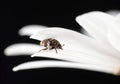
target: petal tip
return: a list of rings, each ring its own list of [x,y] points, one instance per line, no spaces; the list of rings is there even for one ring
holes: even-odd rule
[[[5,56],[10,56],[12,54],[9,53],[9,49],[8,48],[10,47],[5,48],[5,50],[3,52]]]
[[[28,38],[33,39],[37,40],[34,36],[34,34],[32,35]]]
[[[32,55],[29,57],[33,57],[32,58],[36,56]]]
[[[79,18],[81,15],[77,16],[75,19],[78,23],[79,19]]]
[[[15,67],[11,70],[15,72],[19,70]]]
[[[28,38],[32,39],[32,35]]]

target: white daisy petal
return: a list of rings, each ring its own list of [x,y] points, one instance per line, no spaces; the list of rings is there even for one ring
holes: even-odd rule
[[[100,67],[102,66],[90,65],[86,64],[74,63],[70,62],[58,61],[31,61],[33,62],[29,62],[21,64],[13,68],[13,71],[16,71],[29,69],[42,68],[55,67],[70,68],[83,69],[97,71],[108,73],[112,74],[116,74],[116,69],[115,69],[111,67],[107,68],[109,67],[102,67],[104,66]]]
[[[28,25],[23,27],[19,30],[18,34],[19,32],[19,35],[24,36],[30,36],[48,27],[45,26],[37,25]]]
[[[98,41],[87,36],[81,34],[77,32],[67,29],[59,28],[56,27],[54,28],[45,29],[41,31],[36,34],[32,35],[30,38],[34,39],[41,40],[48,38],[54,38],[58,40],[58,42],[59,40],[61,44],[65,44],[65,46],[63,46],[63,49],[76,50],[81,52],[86,53],[92,56],[103,57],[103,58],[105,57],[109,57],[106,59],[118,59],[118,56],[120,60],[119,53],[120,55],[120,53],[116,51],[112,48],[107,46],[108,45],[103,44]]]
[[[107,42],[107,38],[106,37],[107,31],[109,27],[110,24],[112,24],[115,18],[112,16],[108,14],[101,12],[97,12],[99,11],[95,12],[97,11],[93,12],[92,12],[81,15],[76,18],[76,20],[89,34],[93,37],[98,40],[102,40],[101,41],[106,43]]]
[[[39,50],[43,48],[43,47],[40,46],[36,44],[28,43],[16,43],[18,44],[14,44],[9,46],[4,50],[4,54],[7,56],[11,56],[22,55],[30,55],[35,53],[39,51]]]
[[[109,41],[113,46],[114,48],[120,51],[120,27],[119,22],[118,24],[116,20],[116,25],[119,25],[113,28],[109,29],[108,33],[108,37]],[[120,57],[120,56],[119,55],[119,57]]]
[[[120,63],[119,60],[110,59],[105,57],[92,56],[88,54],[77,51],[64,49],[65,50],[58,50],[58,54],[54,51],[56,50],[44,50],[39,52],[32,55],[31,57],[43,57],[52,58],[65,60],[75,62],[81,63],[92,64],[97,65],[108,66],[119,67],[120,66],[119,63]]]
[[[110,10],[105,12],[113,16],[117,16],[120,12],[120,10]]]
[[[120,26],[120,13],[117,15],[116,15],[115,19],[118,24],[119,28]]]
[[[92,37],[91,36],[90,34],[89,36],[89,34],[86,30],[82,28],[80,31],[85,35]]]

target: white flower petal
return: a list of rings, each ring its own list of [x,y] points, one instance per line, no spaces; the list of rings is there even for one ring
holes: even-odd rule
[[[31,61],[33,62],[29,62],[21,64],[13,68],[13,71],[16,71],[28,69],[40,68],[55,67],[71,68],[82,69],[90,70],[102,72],[113,74],[116,74],[116,69],[115,69],[111,67],[107,68],[109,67],[103,67],[94,65],[90,65],[77,63],[68,62],[60,61]]]
[[[44,50],[39,52],[32,55],[31,57],[45,57],[59,59],[70,61],[75,62],[83,63],[97,65],[107,66],[120,67],[120,64],[118,63],[120,63],[118,59],[112,59],[108,57],[104,56],[102,57],[98,56],[94,55],[96,56],[88,54],[77,51],[64,49],[65,50],[59,50],[58,48],[58,54],[54,51],[56,50]]]
[[[30,36],[48,27],[40,25],[39,25],[28,25],[23,27],[19,30],[18,34],[19,32],[19,35],[24,36]]]
[[[118,14],[115,18],[116,21],[114,23],[116,26],[112,28],[112,26],[109,30],[108,33],[108,38],[110,42],[113,46],[113,47],[119,51],[120,51],[120,14]]]
[[[119,55],[120,53],[116,50],[114,48],[109,42],[108,38],[107,34],[108,36],[108,30],[113,28],[113,30],[116,26],[115,21],[115,17],[112,16],[108,14],[101,12],[89,12],[91,13],[84,14],[80,16],[79,16],[76,18],[77,22],[87,30],[89,34],[93,36],[95,39],[100,40],[101,40],[101,43],[104,43],[102,44],[110,49],[108,52],[112,51],[111,56],[113,52],[115,53],[112,55],[117,55],[115,56],[120,57]]]
[[[35,53],[42,49],[43,47],[40,46],[36,44],[28,43],[16,43],[18,44],[14,44],[9,46],[4,50],[4,54],[8,56],[12,56],[21,55],[30,55]]]
[[[34,39],[41,40],[48,38],[54,38],[58,40],[58,42],[59,40],[61,44],[65,44],[65,46],[63,46],[63,49],[75,50],[88,54],[92,56],[105,57],[111,58],[112,59],[116,59],[114,58],[118,59],[118,58],[120,59],[119,55],[120,53],[114,49],[105,44],[101,43],[98,41],[87,36],[83,35],[79,33],[68,29],[60,28],[54,27],[56,28],[53,28],[45,29],[41,31],[36,34],[32,35],[30,38]]]
[[[102,40],[101,41],[106,43],[108,41],[106,37],[107,31],[109,27],[110,23],[111,25],[115,19],[114,17],[108,14],[102,12],[94,11],[96,12],[92,12],[81,15],[76,18],[76,20],[89,34],[93,37],[98,40]]]
[[[120,13],[117,15],[116,15],[115,19],[118,24],[119,28],[120,26]]]
[[[117,16],[120,12],[120,10],[110,10],[105,12],[113,16]]]
[[[91,37],[91,35],[89,35],[89,34],[86,30],[82,28],[82,29],[79,30],[83,33],[83,34],[88,36]]]
[[[108,38],[111,44],[112,44],[114,48],[120,51],[120,26],[118,27],[116,27],[109,29],[108,36]],[[119,57],[120,57],[120,56],[119,55]]]

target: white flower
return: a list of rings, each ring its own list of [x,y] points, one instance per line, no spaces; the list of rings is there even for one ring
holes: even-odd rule
[[[81,15],[76,18],[76,21],[88,32],[90,36],[87,36],[79,33],[72,30],[67,29],[58,27],[51,27],[53,28],[44,27],[38,28],[39,26],[28,26],[20,30],[20,35],[32,35],[30,38],[35,39],[40,41],[45,39],[48,38],[54,38],[58,40],[61,44],[65,44],[65,46],[63,46],[63,50],[58,50],[58,54],[56,54],[55,50],[45,50],[38,52],[36,52],[43,48],[44,47],[42,47],[36,44],[27,44],[27,47],[25,44],[21,44],[13,45],[9,47],[5,50],[5,54],[8,55],[14,55],[29,54],[36,53],[30,56],[35,57],[45,57],[50,58],[61,59],[61,61],[54,61],[56,60],[50,61],[34,61],[21,64],[13,68],[13,71],[36,68],[54,67],[58,67],[75,68],[84,69],[98,71],[112,74],[119,75],[120,73],[120,43],[119,45],[120,39],[119,40],[120,35],[120,31],[119,26],[120,28],[119,21],[120,19],[117,19],[120,17],[119,13],[117,16],[113,16],[102,12],[96,11],[95,12],[91,12]],[[34,27],[39,30],[35,31],[34,32],[33,36],[32,33],[33,32],[29,33],[25,32],[28,31],[30,27],[33,29],[33,27]],[[17,52],[12,52],[15,51]]]

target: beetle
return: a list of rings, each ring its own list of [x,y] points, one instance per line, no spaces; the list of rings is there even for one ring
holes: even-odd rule
[[[40,45],[45,47],[45,48],[40,50],[40,51],[43,50],[48,50],[46,49],[50,50],[55,49],[56,53],[58,53],[57,50],[58,49],[59,49],[63,50],[62,46],[65,46],[63,45],[65,44],[61,45],[59,41],[53,38],[48,38],[43,40],[40,42]]]

